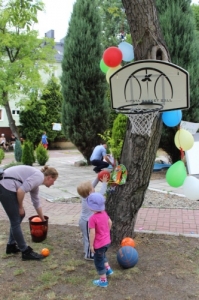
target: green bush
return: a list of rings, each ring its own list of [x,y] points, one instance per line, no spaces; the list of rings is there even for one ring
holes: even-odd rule
[[[36,149],[36,155],[37,163],[38,161],[39,165],[43,165],[41,166],[45,165],[49,158],[48,152],[47,149],[45,149],[40,143]]]
[[[5,157],[5,154],[3,150],[4,149],[0,149],[0,164]]]
[[[22,157],[22,163],[26,165],[32,166],[35,161],[34,152],[34,148],[32,142],[28,141],[25,141],[23,146]]]
[[[128,118],[124,115],[123,114],[119,114],[114,121],[112,130],[111,131],[109,130],[105,131],[103,135],[99,134],[99,135],[107,144],[107,153],[111,153],[115,159],[119,162],[123,145],[124,140],[126,131],[127,122]]]
[[[110,141],[110,146],[113,157],[119,161],[120,159],[121,154],[125,136],[126,130],[127,120],[128,120],[127,116],[123,115],[124,114],[119,114],[115,120],[113,124],[112,133]]]
[[[124,140],[125,136],[127,123],[128,117],[122,114],[118,114],[117,118],[115,119],[113,124],[112,133],[110,141],[110,145],[111,151],[115,159],[119,160],[120,158]]]
[[[15,159],[17,162],[21,162],[22,158],[22,148],[20,140],[16,140],[15,145],[14,153],[15,157]]]

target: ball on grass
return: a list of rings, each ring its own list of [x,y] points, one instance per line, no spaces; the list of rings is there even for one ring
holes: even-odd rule
[[[135,242],[132,238],[128,237],[127,237],[123,239],[121,243],[122,248],[124,246],[130,246],[134,248],[135,246]]]
[[[45,257],[47,257],[50,253],[49,249],[48,248],[44,248],[41,250],[41,254]]]
[[[107,181],[111,180],[110,179],[110,172],[103,170],[104,171],[100,171],[98,174],[98,178],[101,182],[103,178],[105,176],[107,176]]]
[[[127,268],[131,268],[135,266],[137,264],[138,260],[138,253],[135,248],[134,248],[130,246],[125,246],[121,248],[120,248],[117,254],[117,260],[120,266],[127,269]]]

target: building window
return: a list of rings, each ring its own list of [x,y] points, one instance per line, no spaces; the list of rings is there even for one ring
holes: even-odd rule
[[[0,109],[0,120],[2,120],[2,109]]]
[[[17,110],[12,110],[12,114],[15,115],[19,115],[19,112],[21,111]]]

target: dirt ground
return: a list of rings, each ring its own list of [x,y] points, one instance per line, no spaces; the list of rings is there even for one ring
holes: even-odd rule
[[[166,173],[168,169],[162,169],[164,170],[153,172],[152,171],[151,178],[149,179],[154,180],[163,179],[164,178],[165,180],[166,176]]]
[[[112,247],[108,250],[107,254],[109,261],[114,273],[109,280],[109,285],[107,288],[93,287],[92,280],[98,278],[93,261],[85,261],[83,257],[83,250],[81,242],[81,235],[78,227],[51,225],[49,226],[47,239],[41,243],[32,243],[30,234],[29,226],[26,222],[22,224],[24,234],[27,242],[35,251],[39,251],[46,246],[50,251],[50,255],[42,261],[21,261],[21,254],[10,255],[6,255],[5,252],[9,227],[9,223],[1,221],[0,250],[1,263],[0,274],[0,300],[46,300],[50,299],[59,300],[80,300],[85,299],[94,300],[129,300],[133,299],[144,300],[174,300],[199,299],[199,243],[197,238],[178,237],[166,235],[144,234],[137,234],[135,240],[139,258],[137,265],[133,268],[127,269],[122,269],[119,265],[116,258],[117,252],[120,247]]]

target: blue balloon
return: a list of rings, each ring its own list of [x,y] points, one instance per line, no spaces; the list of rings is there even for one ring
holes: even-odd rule
[[[131,61],[134,59],[134,53],[133,46],[130,44],[126,42],[121,42],[118,46],[119,50],[120,49],[122,53],[122,60],[126,62],[130,62]]]
[[[182,111],[180,110],[174,110],[172,111],[167,111],[162,113],[162,119],[163,123],[169,127],[173,127],[179,125],[180,121],[181,123],[182,115]]]

